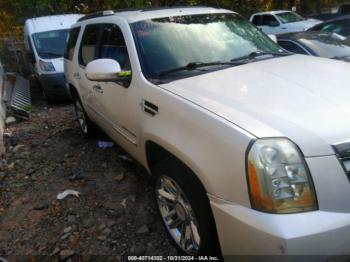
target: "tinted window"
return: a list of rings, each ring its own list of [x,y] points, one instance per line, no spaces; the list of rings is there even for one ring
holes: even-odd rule
[[[278,44],[286,50],[293,53],[306,55],[308,53],[305,50],[296,44],[290,41],[285,41],[281,40],[283,41],[278,41]]]
[[[124,71],[130,70],[130,63],[126,45],[122,32],[118,26],[114,24],[103,25],[102,36],[97,58],[108,58],[116,60]]]
[[[336,33],[343,36],[347,36],[350,35],[350,30],[349,21],[347,20],[341,20],[337,21],[323,24],[317,26],[312,29],[314,31],[320,31]]]
[[[56,30],[54,31],[49,31],[37,33],[33,34],[32,36],[34,44],[35,47],[39,56],[45,59],[49,59],[63,57],[64,51],[66,47],[68,34],[68,30]]]
[[[76,27],[78,28],[72,28],[69,33],[69,36],[67,45],[64,56],[66,59],[71,60],[73,59],[74,52],[78,36],[79,36],[80,28],[81,27]]]
[[[255,24],[257,26],[261,26],[262,24],[262,17],[260,15],[256,15],[255,17],[254,15],[253,22],[252,20],[253,24]]]
[[[87,25],[85,29],[81,44],[79,55],[79,63],[84,66],[85,66],[96,58],[96,48],[100,25]]]
[[[279,24],[279,23],[275,17],[271,15],[263,15],[262,18],[262,25],[265,26],[278,26]]]

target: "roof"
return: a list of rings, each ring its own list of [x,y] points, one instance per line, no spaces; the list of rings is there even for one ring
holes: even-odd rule
[[[132,23],[144,20],[154,19],[158,18],[175,16],[188,15],[202,14],[213,13],[235,13],[225,9],[209,7],[185,6],[187,7],[168,7],[156,8],[134,9],[128,9],[116,10],[113,15],[110,11],[103,11],[107,16],[116,16],[124,18],[127,22]],[[82,18],[79,22],[86,20],[103,17],[103,12],[92,14],[86,16]]]
[[[49,31],[55,30],[66,29],[70,28],[73,24],[77,22],[77,20],[83,15],[77,14],[69,14],[65,15],[56,15],[41,17],[27,19],[25,22],[25,29],[28,33],[32,34],[33,33]]]
[[[278,14],[288,12],[293,12],[290,10],[277,10],[273,11],[268,11],[255,13],[251,16],[258,15],[273,14]]]

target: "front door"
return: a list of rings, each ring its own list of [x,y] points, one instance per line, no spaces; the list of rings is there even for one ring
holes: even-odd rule
[[[121,28],[116,24],[103,24],[101,30],[101,40],[96,52],[97,56],[96,59],[114,59],[119,63],[124,76],[123,81],[105,82],[95,82],[95,86],[94,93],[94,97],[104,121],[108,126],[107,132],[130,153],[135,150],[138,144],[138,130],[140,106],[139,90],[132,85],[131,76],[131,65],[128,51]]]

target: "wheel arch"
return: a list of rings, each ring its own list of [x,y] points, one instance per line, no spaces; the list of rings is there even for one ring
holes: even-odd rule
[[[169,150],[163,146],[151,140],[147,140],[145,145],[146,153],[146,159],[149,171],[153,174],[152,170],[153,171],[157,164],[162,162],[169,158],[170,158],[179,165],[180,165],[188,170],[192,175],[194,179],[201,188],[206,194],[209,192],[207,187],[200,177],[196,174],[195,170],[188,165],[185,160],[182,160]]]

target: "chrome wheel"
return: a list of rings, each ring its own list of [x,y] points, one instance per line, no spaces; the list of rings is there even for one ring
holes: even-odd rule
[[[168,231],[178,246],[186,253],[190,255],[195,255],[199,253],[201,239],[199,233],[199,227],[193,210],[187,198],[184,193],[176,182],[168,176],[162,175],[157,182],[156,193],[160,213]]]
[[[84,134],[87,134],[88,130],[87,129],[87,124],[85,116],[81,103],[77,100],[75,102],[75,107],[77,119],[78,123],[80,128]]]

